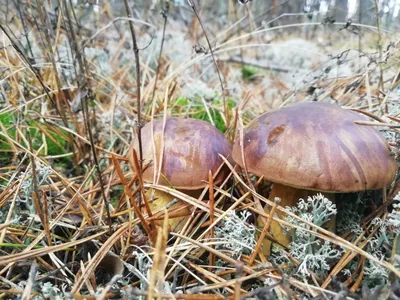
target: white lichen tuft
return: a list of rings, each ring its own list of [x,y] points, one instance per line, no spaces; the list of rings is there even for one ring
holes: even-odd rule
[[[36,213],[34,204],[31,200],[32,193],[34,190],[34,180],[32,172],[32,168],[30,168],[26,174],[21,174],[19,178],[20,180],[24,179],[21,185],[21,194],[17,196],[17,203],[19,204],[24,203],[28,209],[31,214],[35,214]],[[45,184],[49,184],[49,176],[54,172],[51,168],[45,165],[38,160],[35,161],[36,173],[36,178],[38,187]]]
[[[342,250],[333,248],[330,242],[321,240],[317,238],[311,233],[298,229],[294,230],[291,228],[287,227],[288,232],[291,232],[292,238],[290,245],[290,255],[300,262],[295,274],[302,278],[306,278],[310,276],[311,272],[315,273],[319,276],[323,276],[329,271],[331,263],[340,257]],[[305,221],[321,226],[327,222],[333,216],[337,214],[336,206],[328,199],[321,194],[310,197],[306,200],[302,199],[299,200],[297,207],[286,207],[286,209],[294,213]],[[281,249],[274,247],[273,250],[276,262],[282,263],[291,261],[286,253]],[[295,225],[311,231],[316,231],[310,226],[288,215],[285,220]]]
[[[321,226],[325,223],[330,220],[331,217],[337,214],[336,205],[326,198],[320,193],[311,197],[306,200],[300,198],[297,207],[286,207],[287,210],[290,211],[303,219],[316,225]],[[310,226],[306,225],[304,222],[300,222],[290,216],[284,218],[291,223],[310,230]],[[310,234],[298,232],[297,234],[303,235],[304,234]]]
[[[388,216],[388,224],[393,227],[392,228],[393,232],[398,235],[400,232],[400,203],[395,203],[397,204],[393,204],[393,211]],[[394,197],[394,201],[400,201],[400,192]]]
[[[256,245],[255,232],[255,227],[252,225],[247,225],[246,221],[250,215],[250,213],[246,211],[242,211],[237,215],[233,212],[229,212],[220,225],[215,228],[215,236],[219,241],[223,240],[223,243],[218,245],[217,248],[218,249],[232,250],[234,258],[239,258],[243,254],[250,254],[254,249]]]
[[[400,204],[393,204],[393,208],[394,208],[393,212],[390,214],[389,215],[388,223],[391,225],[395,234],[399,234],[400,232]]]

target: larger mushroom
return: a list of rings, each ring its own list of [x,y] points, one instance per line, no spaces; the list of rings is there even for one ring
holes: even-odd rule
[[[357,112],[340,108],[333,104],[317,102],[295,104],[291,106],[265,113],[256,119],[244,130],[242,147],[239,137],[235,142],[233,149],[233,159],[243,168],[246,164],[247,171],[273,182],[269,199],[281,198],[281,206],[295,206],[299,198],[303,198],[313,195],[318,191],[322,193],[334,201],[334,193],[343,193],[379,189],[390,185],[398,168],[390,152],[390,148],[387,142],[375,128],[355,124],[355,121],[367,120],[365,116]],[[274,238],[283,245],[288,245],[290,240],[277,222],[272,222],[271,229]],[[264,253],[269,253],[269,245],[265,240],[263,248]],[[277,214],[282,217],[282,213]]]
[[[231,145],[224,135],[209,123],[199,120],[174,117],[167,117],[164,125],[163,119],[154,120],[143,127],[141,132],[142,138],[143,166],[148,165],[143,172],[142,176],[145,182],[153,182],[158,180],[157,184],[168,186],[172,186],[177,189],[188,192],[201,189],[207,186],[209,171],[215,174],[224,162],[219,155],[220,154],[226,157],[231,157]],[[157,191],[154,196],[155,200],[152,204],[152,209],[159,209],[166,206],[172,199],[168,194]],[[218,184],[225,179],[230,170],[226,167],[223,167],[214,179],[214,183]],[[133,168],[133,157],[132,152],[134,148],[139,154],[139,144],[137,138],[132,142],[128,157],[131,165]],[[172,230],[177,230],[176,225],[182,222],[182,218],[177,218],[169,223]],[[179,200],[177,205],[184,205]],[[160,176],[157,175],[160,169]]]

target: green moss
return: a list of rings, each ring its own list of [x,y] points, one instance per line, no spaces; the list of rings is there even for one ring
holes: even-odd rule
[[[182,107],[187,106],[188,106],[190,102],[191,101],[187,98],[183,97],[180,97],[176,100],[175,105],[178,106]]]
[[[26,124],[29,128],[29,132],[31,136],[33,149],[37,151],[42,145],[45,139],[47,146],[47,153],[40,153],[46,155],[57,155],[66,153],[65,148],[66,144],[67,134],[63,129],[57,128],[52,127],[42,124],[37,121],[31,121]],[[7,132],[3,132],[3,134],[8,136],[13,139],[16,139],[16,130],[15,126],[17,119],[14,113],[4,113],[0,115],[0,121]],[[5,136],[0,136],[0,150],[4,153],[12,150],[12,148],[7,140]],[[47,135],[43,135],[42,130],[46,130]],[[28,145],[22,144],[28,148]],[[0,155],[0,161],[1,159],[1,153]]]
[[[110,204],[114,207],[116,207],[124,191],[124,188],[121,186],[115,186],[112,190],[110,194],[110,198],[109,200]]]
[[[66,148],[65,150],[67,136],[66,132],[62,129],[60,133],[55,132],[61,130],[58,128],[54,128],[46,127],[46,131],[47,135],[45,135],[45,139],[47,146],[47,155],[57,155],[66,153]],[[38,126],[44,126],[36,121],[31,121],[33,122],[29,122],[30,129],[30,133],[32,138],[33,146],[34,149],[37,150],[42,146],[43,142],[43,133]]]
[[[11,113],[2,113],[4,114],[0,114],[0,122],[7,131],[6,133],[2,132],[14,138],[16,133],[16,129],[12,127],[13,123],[14,123],[14,119]],[[0,150],[11,150],[11,148],[6,139],[3,135],[0,135]]]
[[[255,67],[246,65],[245,64],[242,68],[242,78],[245,80],[250,80],[248,81],[254,80],[258,72],[259,74],[259,69]]]
[[[0,137],[0,166],[4,166],[12,164],[11,163],[12,158],[13,154],[12,149],[8,142],[6,138],[1,134]],[[0,128],[0,132],[4,134],[8,135],[12,137],[15,137],[16,133],[16,129],[12,126],[14,122],[14,118],[13,118],[11,113],[2,113],[4,114],[0,114],[0,122],[7,131],[6,133],[2,132],[4,130]]]
[[[223,118],[221,114],[225,113],[224,112],[223,101],[218,98],[214,98],[211,102],[211,104],[208,108],[209,114],[206,110],[202,101],[194,100],[189,99],[184,97],[179,97],[176,101],[172,112],[175,114],[186,114],[190,117],[196,119],[202,120],[215,125],[216,128],[222,132],[225,132],[227,128]],[[234,106],[234,100],[228,97],[227,102],[228,110],[232,110]]]

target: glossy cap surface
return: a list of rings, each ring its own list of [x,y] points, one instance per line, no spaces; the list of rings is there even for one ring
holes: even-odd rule
[[[317,102],[295,104],[291,106],[265,113],[256,119],[245,129],[243,141],[243,150],[248,172],[264,177],[270,181],[305,189],[336,192],[350,192],[383,188],[391,183],[395,175],[397,167],[394,159],[391,155],[389,145],[376,128],[369,126],[356,125],[353,121],[366,121],[367,117],[357,112],[343,109],[333,104]],[[243,167],[239,137],[235,142],[233,149],[233,159]]]
[[[154,120],[146,125],[141,129],[144,166],[156,159],[157,170],[159,169],[160,163],[160,155],[163,147],[161,174],[158,183],[162,185],[171,185],[178,189],[192,190],[201,188],[207,185],[209,170],[215,174],[223,162],[219,154],[230,158],[232,149],[231,145],[224,135],[216,128],[210,124],[201,120],[172,117],[167,117],[165,126],[164,135],[163,137],[163,119]],[[143,179],[147,182],[153,182],[154,172],[154,163],[151,163],[147,169],[143,172]],[[214,180],[215,183],[220,183],[230,171],[225,166]],[[129,159],[132,166],[132,149],[135,149],[139,157],[139,150],[138,141],[136,138],[131,145],[129,153]],[[154,138],[152,140],[152,128],[153,126]],[[156,151],[154,155],[154,147]]]

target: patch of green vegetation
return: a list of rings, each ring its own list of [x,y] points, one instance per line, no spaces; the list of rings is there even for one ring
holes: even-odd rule
[[[124,192],[124,188],[121,186],[114,186],[110,194],[110,198],[109,201],[112,206],[115,207],[117,206],[121,196],[122,196],[123,192]]]
[[[0,123],[6,128],[8,136],[15,137],[16,129],[12,126],[14,122],[14,118],[13,118],[11,113],[2,113],[4,114],[0,114]],[[11,150],[11,148],[8,144],[5,137],[1,136],[0,137],[0,150]]]
[[[42,155],[50,155],[55,156],[67,153],[66,148],[68,144],[68,137],[67,132],[55,126],[50,126],[35,120],[33,121],[19,123],[18,114],[14,112],[0,113],[0,166],[3,167],[12,166],[13,158],[18,160],[17,151],[21,150],[17,144],[13,145],[13,140],[29,150],[27,133],[29,132],[32,142],[32,146],[35,151],[41,150],[39,154]],[[61,168],[62,171],[72,165],[72,155],[68,156],[60,157],[53,159],[54,166]],[[0,176],[0,190],[8,185],[7,176]],[[25,135],[22,138],[19,134]],[[46,147],[42,146],[45,142]]]
[[[34,150],[38,150],[43,144],[45,142],[47,146],[47,151],[46,155],[57,155],[66,153],[65,149],[66,143],[67,135],[65,131],[59,128],[53,128],[46,125],[42,124],[37,121],[30,121],[25,125],[29,126],[29,130],[32,140],[32,145]],[[9,142],[5,136],[6,135],[12,139],[16,139],[16,133],[17,131],[15,126],[17,119],[14,113],[6,113],[0,114],[0,122],[5,130],[4,135],[0,136],[0,150],[4,153],[13,150]],[[22,143],[27,149],[28,147],[23,141]],[[2,160],[2,156],[0,156],[0,161]]]
[[[190,101],[190,99],[184,97],[180,97],[175,101],[175,105],[179,107],[184,107],[189,105]]]
[[[67,135],[65,131],[58,128],[57,127],[57,131],[62,131],[58,133],[50,128],[46,128],[46,132],[45,139],[47,146],[47,155],[57,155],[66,153],[66,150],[65,150]],[[30,131],[33,141],[33,147],[36,151],[43,143],[43,137],[42,132],[39,128],[40,124],[36,121],[32,121],[29,125],[31,126]]]
[[[221,114],[223,114],[224,108],[223,101],[217,97],[213,99],[208,107],[208,113],[204,106],[203,102],[189,99],[184,97],[179,97],[176,101],[173,109],[173,113],[186,113],[192,118],[202,120],[214,125],[219,130],[224,133],[227,128],[224,119]],[[228,97],[227,102],[228,110],[232,110],[234,106],[234,100]]]
[[[12,156],[11,147],[4,136],[0,134],[0,165],[3,166],[9,165],[11,162]],[[12,117],[11,113],[2,113],[4,114],[0,114],[0,122],[5,129],[6,127],[7,133],[10,136],[15,137],[16,133],[16,129],[12,126],[14,122],[14,118]],[[0,126],[0,133],[3,130]]]
[[[247,65],[244,65],[242,68],[241,73],[242,71],[242,77],[244,80],[248,80],[250,81],[254,80],[258,72],[259,74],[259,69],[255,67]]]

